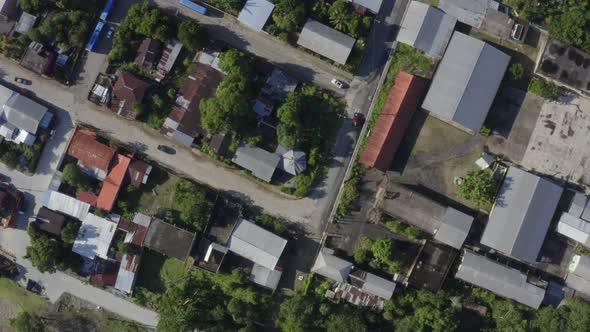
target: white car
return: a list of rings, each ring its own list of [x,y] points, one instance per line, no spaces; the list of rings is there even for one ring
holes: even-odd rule
[[[107,39],[111,39],[111,38],[113,34],[115,29],[113,28],[115,27],[110,27],[108,31],[107,32],[106,37]]]
[[[335,78],[334,77],[331,81],[331,83],[340,89],[343,89],[344,87],[344,83]]]

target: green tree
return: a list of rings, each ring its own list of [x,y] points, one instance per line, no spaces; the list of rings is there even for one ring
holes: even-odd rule
[[[41,317],[38,315],[25,310],[21,310],[14,319],[10,319],[9,324],[13,328],[18,332],[39,332],[46,331],[45,325]]]
[[[512,79],[517,80],[522,78],[524,74],[524,68],[522,64],[518,62],[514,63],[512,63],[509,68],[509,72],[510,72]]]
[[[11,149],[7,151],[4,151],[1,157],[0,158],[8,167],[12,169],[16,167],[18,162],[18,153],[15,149]]]
[[[347,30],[350,18],[349,11],[349,7],[348,3],[344,0],[336,0],[330,5],[329,12],[329,20],[331,25],[337,30],[344,32],[348,31]]]
[[[557,100],[561,93],[560,88],[555,84],[551,82],[546,81],[540,78],[533,78],[530,82],[528,87],[528,91],[533,92],[533,93],[550,100]]]
[[[76,240],[80,225],[76,222],[70,221],[68,221],[61,231],[61,238],[64,242],[69,244],[74,243],[75,239]]]
[[[228,75],[241,75],[244,79],[248,79],[251,74],[252,70],[252,58],[243,52],[236,49],[231,49],[220,54],[219,59],[219,67]]]
[[[27,256],[31,261],[32,265],[37,268],[41,272],[48,272],[53,273],[56,271],[55,267],[61,254],[61,248],[58,242],[51,240],[44,236],[38,238],[31,241],[31,246],[27,247],[26,252],[27,252]]]
[[[576,7],[572,7],[571,9],[567,10],[552,20],[549,29],[551,34],[565,43],[570,44],[590,52],[590,43],[588,31],[590,27],[589,20],[589,11]]]
[[[205,45],[207,41],[207,34],[203,27],[193,20],[186,20],[181,23],[178,28],[178,37],[179,41],[183,43],[183,45],[193,52],[196,51]]]
[[[182,179],[176,184],[174,192],[172,208],[180,212],[180,220],[184,223],[191,226],[194,230],[203,231],[208,221],[212,208],[211,204],[208,200],[204,191],[196,187],[196,185],[189,181]]]
[[[492,317],[495,322],[497,330],[501,331],[520,332],[524,332],[528,330],[528,321],[524,319],[523,313],[520,307],[519,307],[512,302],[508,300],[497,300],[492,307]]]
[[[62,174],[62,181],[67,184],[74,187],[79,191],[84,191],[88,190],[90,186],[88,182],[87,176],[73,163],[68,163],[70,164],[65,165]]]
[[[327,320],[326,327],[327,332],[361,332],[368,331],[368,328],[363,319],[361,315],[357,312],[345,311],[347,312],[339,313],[334,315],[330,315]]]
[[[301,25],[306,17],[306,13],[305,6],[303,2],[298,0],[279,0],[275,5],[272,16],[274,22],[277,27],[283,30],[290,31],[295,31],[297,27]]]
[[[90,30],[90,18],[87,13],[80,11],[63,11],[50,16],[35,30],[29,33],[30,38],[41,42],[45,42],[53,40],[57,41],[59,44],[65,47],[70,45],[78,47],[83,47],[86,42],[87,36]]]
[[[51,0],[19,0],[19,5],[23,11],[24,11],[35,14],[40,14],[46,10],[48,10],[51,8],[50,3],[51,5]]]
[[[388,262],[392,260],[395,249],[395,245],[392,239],[378,239],[372,244],[371,249],[372,253],[374,257],[382,262]]]
[[[561,310],[556,308],[552,306],[547,306],[538,310],[535,315],[534,319],[531,320],[530,326],[532,331],[544,332],[565,331],[568,323],[567,316],[565,313],[565,310]]]
[[[458,186],[458,192],[460,196],[472,202],[478,207],[482,207],[491,204],[495,194],[496,188],[496,182],[491,171],[478,169],[480,170],[469,171]]]
[[[312,330],[315,319],[315,304],[311,299],[297,292],[296,294],[288,298],[281,303],[280,308],[279,317],[277,322],[282,331],[287,332],[306,332]]]
[[[301,144],[303,137],[304,128],[300,114],[305,107],[305,99],[301,94],[293,93],[288,96],[284,104],[279,107],[277,111],[277,116],[280,122],[277,127],[277,133],[279,144],[283,145],[286,149],[291,149],[295,148]]]

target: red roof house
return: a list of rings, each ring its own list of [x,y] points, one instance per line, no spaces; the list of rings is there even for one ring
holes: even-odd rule
[[[385,171],[389,168],[395,156],[397,150],[406,130],[410,123],[413,115],[418,108],[426,90],[426,82],[422,79],[404,72],[400,72],[397,77],[394,85],[391,90],[366,146],[359,160],[364,165]]]
[[[135,120],[139,114],[136,111],[135,106],[141,104],[150,86],[150,84],[127,72],[118,72],[118,78],[113,88],[113,96],[111,102],[111,110],[116,113],[130,120]]]
[[[108,212],[112,209],[128,169],[131,160],[129,157],[119,154],[117,154],[114,162],[107,176],[104,181],[103,185],[98,197],[96,206]]]
[[[152,170],[152,166],[140,160],[133,160],[130,164],[128,169],[128,173],[130,178],[131,183],[135,188],[139,188],[141,184],[146,184],[150,174]]]
[[[2,227],[6,228],[11,226],[15,222],[18,211],[21,207],[24,200],[24,194],[16,189],[15,185],[2,183],[0,181],[0,222]]]
[[[97,204],[98,197],[93,193],[91,192],[79,192],[76,194],[76,198],[81,201],[89,204],[92,206],[96,206]]]
[[[68,149],[67,154],[72,157],[78,159],[78,164],[81,168],[91,172],[98,178],[102,180],[106,175],[109,169],[109,167],[115,153],[115,150],[106,145],[101,143],[96,140],[96,133],[88,129],[82,128],[78,128],[75,133]]]

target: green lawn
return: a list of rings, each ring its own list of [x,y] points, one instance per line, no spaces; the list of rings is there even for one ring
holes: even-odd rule
[[[473,136],[472,135],[432,116],[428,116],[420,129],[419,135],[411,153],[413,155],[420,153],[427,153],[439,149],[443,149],[461,144]]]
[[[140,270],[136,286],[145,288],[156,293],[164,293],[167,284],[175,283],[184,276],[186,272],[184,266],[184,262],[174,258],[168,258],[154,251],[146,250],[142,258]]]
[[[47,305],[47,301],[41,297],[29,292],[23,288],[19,287],[16,283],[8,279],[4,278],[0,278],[0,297],[4,298],[9,301],[17,305],[22,306],[22,308],[28,311],[33,311],[41,308]]]

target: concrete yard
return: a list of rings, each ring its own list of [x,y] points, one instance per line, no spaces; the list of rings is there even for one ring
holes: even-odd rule
[[[527,148],[521,163],[525,167],[541,173],[585,187],[590,186],[590,151],[588,147],[590,143],[590,100],[572,94],[563,96],[556,102],[547,102],[543,105]]]

